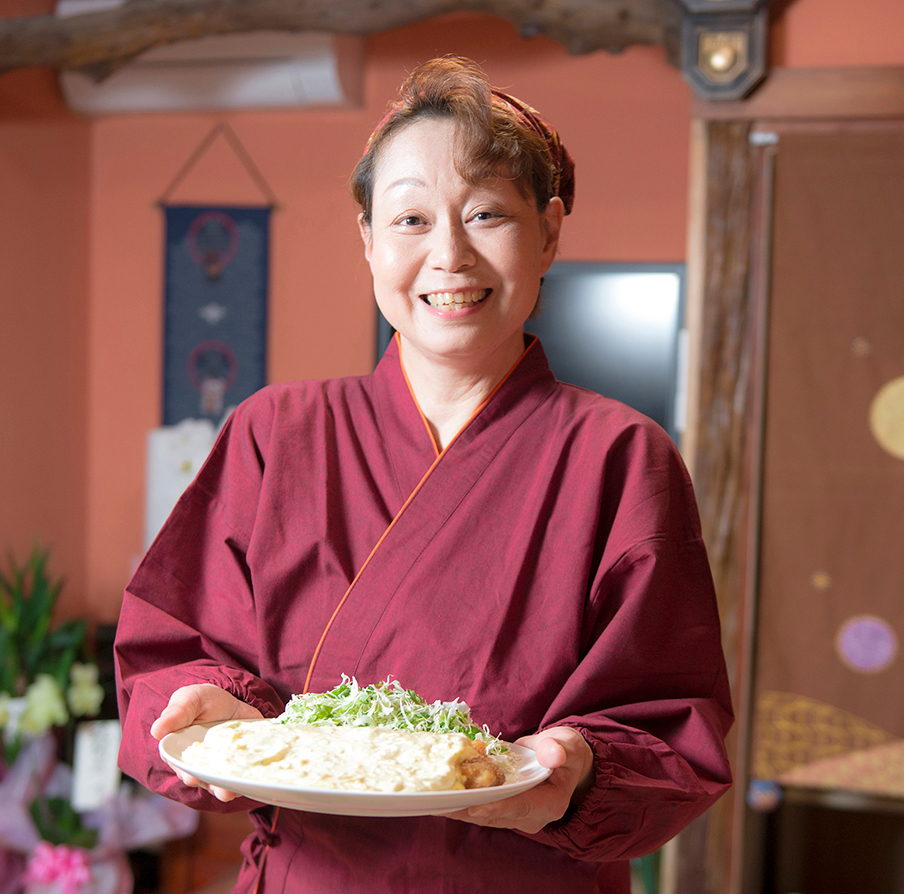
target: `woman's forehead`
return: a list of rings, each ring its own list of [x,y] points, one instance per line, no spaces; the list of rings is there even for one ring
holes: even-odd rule
[[[453,158],[459,142],[456,123],[451,119],[429,118],[414,121],[406,124],[388,137],[380,149],[376,165],[376,173],[379,178],[382,168],[403,166],[418,167],[426,167],[432,163],[444,162]]]
[[[512,180],[503,172],[491,172],[473,183],[461,174],[458,163],[463,149],[458,138],[458,126],[452,119],[430,118],[412,122],[396,133],[382,146],[374,171],[375,198],[378,194],[389,195],[422,189],[432,189],[440,183],[475,190],[507,190],[513,188]]]

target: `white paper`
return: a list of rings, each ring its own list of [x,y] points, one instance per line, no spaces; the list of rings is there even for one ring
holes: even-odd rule
[[[81,722],[76,729],[74,752],[71,803],[74,809],[79,812],[97,809],[118,792],[120,776],[117,760],[121,737],[121,728],[118,720]]]
[[[205,461],[216,438],[217,430],[211,421],[204,419],[187,419],[173,426],[164,426],[150,431],[148,437],[145,536],[145,548],[149,547],[186,487],[191,483]]]

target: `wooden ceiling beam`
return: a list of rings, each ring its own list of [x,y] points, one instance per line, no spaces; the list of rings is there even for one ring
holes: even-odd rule
[[[313,31],[362,36],[384,32],[448,13],[464,11],[494,15],[510,21],[524,37],[543,35],[563,45],[571,54],[582,54],[601,49],[617,52],[632,44],[664,45],[672,61],[676,61],[682,14],[674,0],[130,0],[118,8],[63,17],[51,15],[0,19],[0,72],[37,65],[81,70],[100,80],[154,46],[203,37],[265,30],[294,32]]]

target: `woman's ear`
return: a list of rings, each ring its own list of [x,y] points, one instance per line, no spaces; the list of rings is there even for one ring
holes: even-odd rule
[[[542,215],[542,219],[546,240],[542,251],[543,259],[543,272],[545,273],[554,260],[556,255],[560,233],[565,212],[562,200],[556,196],[550,200]]]
[[[370,225],[366,222],[364,212],[360,212],[357,218],[357,223],[364,247],[366,260],[370,263],[372,245]]]

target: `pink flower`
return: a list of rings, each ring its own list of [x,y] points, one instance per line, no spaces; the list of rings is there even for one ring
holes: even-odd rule
[[[62,894],[76,894],[79,887],[90,880],[90,874],[86,853],[83,849],[69,847],[63,844],[55,846],[43,841],[36,845],[29,859],[25,877],[26,881],[44,884],[57,883]]]

